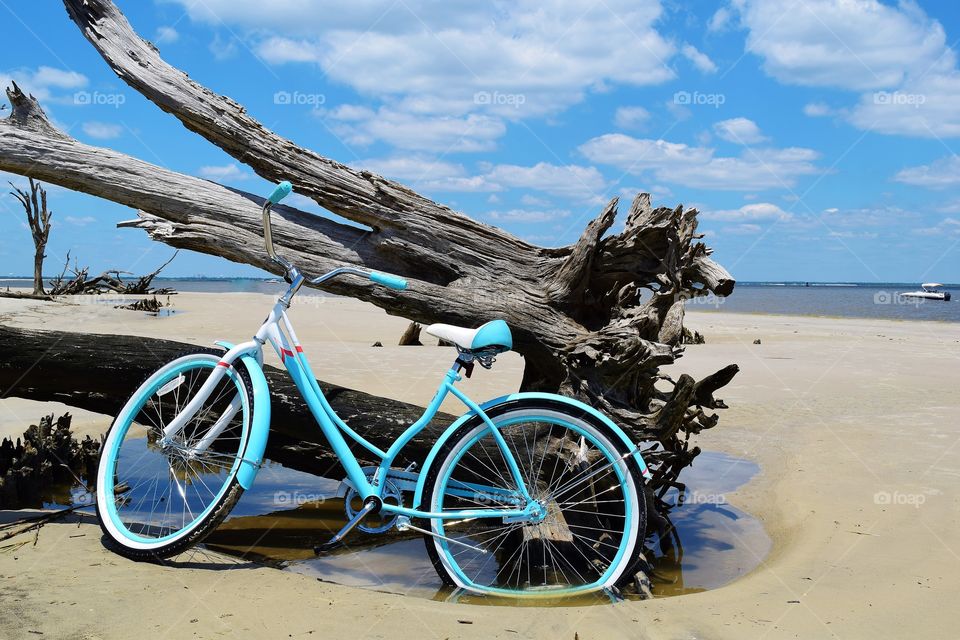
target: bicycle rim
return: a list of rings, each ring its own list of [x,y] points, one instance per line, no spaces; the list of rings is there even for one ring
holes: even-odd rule
[[[614,585],[632,562],[639,534],[640,511],[636,482],[625,461],[608,435],[593,425],[558,412],[528,409],[509,412],[493,419],[516,460],[530,495],[544,506],[548,517],[537,523],[505,521],[502,517],[452,521],[432,520],[433,531],[454,540],[432,539],[443,569],[455,585],[476,592],[512,597],[535,596],[556,597],[588,592]],[[472,428],[453,445],[439,471],[431,502],[431,511],[516,508],[519,491],[490,429],[481,423]]]
[[[103,525],[117,542],[132,549],[159,549],[182,540],[200,527],[226,495],[239,469],[249,433],[251,410],[250,396],[245,380],[231,367],[197,413],[167,445],[160,444],[163,428],[183,409],[217,365],[219,358],[211,354],[193,354],[175,360],[154,373],[134,394],[117,417],[104,445],[98,477],[98,509]],[[200,452],[198,445],[218,421],[224,422],[223,431]]]

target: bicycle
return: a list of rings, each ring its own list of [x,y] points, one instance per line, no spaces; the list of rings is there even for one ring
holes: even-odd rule
[[[277,254],[272,242],[271,208],[292,192],[290,182],[282,182],[264,202],[262,212],[265,245],[269,257],[283,268],[288,286],[252,339],[237,345],[216,341],[217,349],[204,349],[179,356],[147,377],[115,417],[103,445],[97,480],[97,513],[107,547],[131,559],[156,561],[175,556],[203,540],[229,513],[242,494],[252,486],[262,462],[270,426],[270,393],[263,371],[263,346],[272,345],[347,474],[343,482],[347,523],[330,541],[315,548],[319,554],[335,549],[354,528],[373,534],[395,529],[422,534],[431,561],[445,584],[475,593],[513,596],[566,595],[616,587],[631,578],[647,525],[643,483],[650,475],[636,444],[611,420],[587,404],[554,394],[519,392],[478,405],[454,386],[464,372],[469,376],[476,362],[489,370],[497,355],[512,348],[512,334],[504,320],[494,320],[474,329],[438,324],[427,327],[426,332],[456,345],[457,357],[422,415],[384,451],[366,440],[337,416],[322,392],[286,312],[306,278],[291,262]],[[404,446],[432,420],[448,393],[459,399],[468,411],[442,433],[424,460],[421,472],[391,466]],[[314,286],[343,275],[356,275],[400,291],[407,282],[396,276],[344,266],[309,281]],[[348,438],[381,461],[378,466],[362,467],[348,444]]]

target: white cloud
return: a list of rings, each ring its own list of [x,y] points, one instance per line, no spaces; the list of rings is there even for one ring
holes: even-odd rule
[[[497,117],[479,114],[469,114],[461,117],[445,116],[423,116],[398,110],[392,107],[380,107],[376,112],[369,108],[345,105],[329,111],[317,111],[318,115],[326,120],[334,133],[343,138],[345,143],[351,145],[366,146],[376,141],[384,141],[398,148],[418,151],[451,152],[471,152],[488,151],[495,148],[496,142],[506,131],[505,123]]]
[[[58,69],[46,66],[40,66],[32,76],[33,82],[45,87],[64,89],[76,89],[84,86],[88,83],[88,79],[84,75],[77,72]]]
[[[757,124],[751,120],[741,117],[725,120],[715,123],[713,128],[716,135],[722,139],[738,144],[745,145],[756,144],[768,140],[762,134]]]
[[[431,2],[408,2],[409,10],[391,6],[389,2],[371,2],[345,3],[335,11],[317,11],[313,0],[207,0],[200,2],[194,0],[169,0],[182,5],[192,20],[219,27],[226,20],[243,27],[285,31],[302,35],[330,29],[337,30],[354,30],[360,25],[374,25],[379,21],[389,21],[398,32],[405,32],[422,27],[422,19],[430,24],[443,23],[454,25],[460,28],[479,27],[483,24],[475,20],[476,15],[444,0],[435,0]]]
[[[95,121],[89,121],[83,123],[81,128],[85,134],[93,138],[100,139],[113,139],[119,137],[123,131],[123,126],[118,124],[106,123]]]
[[[804,114],[810,117],[823,117],[831,115],[832,111],[830,107],[824,103],[820,102],[815,102],[806,104],[803,109]]]
[[[682,55],[687,59],[701,72],[711,74],[717,72],[717,67],[709,57],[690,44],[684,44],[681,50]]]
[[[614,122],[617,127],[624,129],[636,129],[640,128],[647,123],[650,117],[650,113],[642,107],[636,106],[628,106],[624,107],[620,107],[615,111]]]
[[[568,197],[591,202],[604,194],[606,187],[606,180],[596,168],[574,165],[561,166],[542,162],[530,167],[503,164],[495,166],[486,176],[489,180],[505,187],[531,189],[545,192],[561,197]]]
[[[939,159],[930,164],[906,168],[898,172],[894,177],[895,181],[916,186],[938,189],[960,185],[960,157],[955,155]]]
[[[707,28],[709,32],[719,32],[724,30],[731,24],[732,14],[730,10],[726,7],[721,7],[712,15],[708,23]]]
[[[936,211],[941,213],[954,214],[960,214],[960,200],[955,200],[946,203],[940,206],[936,207]]]
[[[762,57],[765,71],[784,83],[838,88],[863,92],[854,107],[836,111],[857,128],[887,134],[931,138],[960,136],[960,72],[955,51],[948,45],[943,27],[912,0],[902,0],[894,6],[874,0],[805,0],[799,3],[788,0],[743,0],[738,3],[742,22],[750,29],[746,49]],[[804,108],[809,116],[830,115],[833,111],[820,103]]]
[[[757,191],[770,188],[779,189],[791,187],[799,176],[817,173],[819,169],[812,163],[820,156],[814,151],[806,148],[762,149],[746,149],[739,157],[715,157],[713,148],[692,146],[662,140],[638,139],[622,134],[606,134],[585,142],[578,149],[591,161],[615,166],[624,171],[637,175],[650,172],[657,181],[705,189]]]
[[[960,137],[960,73],[955,70],[947,73],[932,73],[924,75],[916,80],[911,79],[894,91],[882,91],[863,95],[848,116],[849,121],[859,128],[895,135],[903,135],[926,138]]]
[[[604,193],[607,185],[601,173],[594,167],[571,165],[562,166],[542,162],[532,166],[511,165],[507,164],[489,165],[481,162],[481,173],[471,175],[462,165],[419,155],[368,159],[355,162],[356,166],[370,170],[389,178],[405,182],[418,189],[430,192],[498,192],[514,189],[538,191],[591,203]],[[542,211],[549,210],[549,200],[526,193],[520,197],[521,204]]]
[[[258,55],[270,64],[299,63],[311,62],[318,63],[322,60],[321,48],[307,41],[275,36],[262,42],[257,48]]]
[[[463,177],[454,177],[444,178],[419,183],[418,186],[428,191],[459,192],[473,193],[499,191],[504,188],[499,185],[490,181],[484,176],[467,176]]]
[[[32,94],[41,102],[50,101],[57,97],[56,93],[60,91],[66,91],[79,89],[87,85],[89,81],[87,77],[80,73],[46,66],[41,66],[34,70],[23,68],[6,71],[0,71],[0,87],[6,88],[10,85],[11,81],[15,81],[25,93]],[[63,101],[62,96],[59,101]]]
[[[960,219],[949,217],[932,226],[915,228],[912,232],[916,235],[927,236],[960,236]]]
[[[928,18],[916,4],[908,0],[893,6],[874,0],[805,0],[801,3],[790,0],[743,0],[739,4],[741,22],[749,29],[747,50],[761,57],[765,71],[782,82],[810,86],[825,86],[858,90],[872,90],[898,86],[911,71],[921,72],[953,63],[942,58],[947,51],[944,30],[939,23]]]
[[[854,231],[830,231],[828,234],[829,237],[844,239],[876,239],[879,235],[878,233],[865,231]]]
[[[68,224],[76,226],[85,226],[95,222],[96,218],[92,216],[84,216],[80,217],[70,216],[65,216],[64,221]]]
[[[154,41],[158,44],[172,44],[179,40],[179,34],[175,28],[168,26],[160,26],[156,31],[154,38]]]
[[[656,30],[663,11],[659,0],[609,0],[600,4],[589,0],[548,0],[538,3],[451,3],[438,0],[414,0],[398,3],[388,0],[376,0],[339,7],[336,12],[318,11],[314,4],[303,0],[283,0],[267,3],[262,0],[172,0],[184,6],[191,18],[218,27],[222,20],[248,34],[258,55],[273,64],[293,62],[319,65],[327,77],[368,96],[397,100],[407,96],[423,96],[446,105],[445,116],[477,111],[512,119],[554,113],[582,100],[584,95],[610,85],[650,86],[674,78],[669,62],[678,52],[675,44]],[[484,102],[474,98],[479,92],[490,95]]]
[[[542,223],[561,220],[570,216],[570,211],[557,209],[549,210],[540,210],[513,209],[506,211],[492,211],[487,214],[490,219],[502,222]]]
[[[219,181],[236,181],[245,180],[250,178],[250,174],[235,163],[219,166],[204,166],[199,169],[198,174],[202,177],[212,180]]]
[[[639,139],[623,134],[606,134],[587,141],[578,148],[586,157],[595,162],[601,162],[625,169],[653,169],[659,166],[670,166],[688,163],[699,165],[707,163],[712,158],[713,150],[702,147],[691,147],[682,143],[674,143],[659,139]]]
[[[701,219],[729,222],[753,223],[758,221],[789,220],[793,216],[774,204],[764,202],[747,204],[737,209],[721,210],[703,210],[700,215]]]

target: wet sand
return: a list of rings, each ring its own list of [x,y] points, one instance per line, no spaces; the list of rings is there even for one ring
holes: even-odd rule
[[[768,638],[954,637],[954,598],[960,590],[960,432],[956,426],[960,400],[960,324],[703,313],[689,313],[686,325],[705,334],[708,344],[692,346],[671,370],[702,376],[734,361],[742,371],[720,394],[730,406],[716,429],[699,435],[697,444],[758,463],[761,470],[749,483],[726,495],[731,504],[761,519],[773,545],[770,553],[747,576],[717,590],[651,601],[540,610],[483,607],[425,600],[324,583],[310,577],[199,553],[175,568],[135,564],[102,550],[97,525],[69,523],[45,526],[36,544],[0,551],[0,638],[36,637],[31,630],[54,637],[113,638],[147,633],[164,637],[242,637],[545,638]],[[322,379],[423,405],[452,356],[446,348],[392,347],[407,322],[352,300],[330,299],[294,307],[293,321]],[[107,307],[46,305],[28,301],[0,300],[0,321],[21,326],[164,337],[200,343],[251,334],[269,301],[268,296],[185,294],[173,297],[178,314],[163,320]],[[466,389],[478,399],[512,391],[519,382],[522,360],[514,354],[499,361],[493,372],[479,371]],[[22,415],[35,422],[40,407],[5,398],[0,405],[5,430]],[[389,346],[370,348],[375,339]]]

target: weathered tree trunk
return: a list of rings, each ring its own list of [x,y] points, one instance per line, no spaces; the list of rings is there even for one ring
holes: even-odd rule
[[[618,209],[614,197],[573,245],[557,249],[540,248],[440,205],[395,182],[327,159],[269,131],[235,102],[200,85],[162,59],[154,45],[140,38],[110,0],[63,0],[70,16],[118,76],[155,104],[268,180],[289,179],[298,191],[334,213],[368,228],[364,230],[280,206],[274,237],[282,253],[309,273],[320,273],[340,264],[352,264],[403,275],[411,286],[400,294],[354,279],[337,279],[322,288],[366,300],[416,322],[443,321],[475,326],[494,317],[503,317],[515,331],[515,349],[525,357],[523,389],[559,391],[594,404],[632,431],[636,439],[659,441],[663,449],[654,459],[664,467],[656,482],[666,487],[683,465],[666,464],[693,459],[685,435],[713,426],[717,420],[696,406],[689,388],[662,391],[653,385],[664,378],[657,369],[680,356],[684,299],[707,294],[729,295],[735,283],[728,273],[709,258],[711,252],[699,239],[695,209],[652,207],[647,193],[635,197],[622,232],[608,235]],[[138,208],[139,219],[129,224],[172,246],[204,252],[275,271],[262,246],[258,197],[147,164],[114,151],[87,146],[59,132],[47,121],[39,105],[15,89],[9,94],[13,113],[0,124],[0,169],[24,173]]]
[[[46,190],[31,177],[29,183],[30,191],[28,192],[17,187],[11,183],[14,190],[12,193],[18,200],[24,208],[35,248],[34,263],[34,283],[33,296],[45,296],[43,277],[43,262],[45,257],[45,248],[48,241],[52,214],[47,207],[47,197]]]
[[[143,379],[164,363],[185,352],[200,348],[187,343],[138,337],[20,329],[0,325],[0,387],[4,395],[42,401],[59,401],[74,407],[114,416]],[[267,454],[271,459],[307,472],[336,478],[342,472],[339,463],[286,372],[267,366],[265,372],[271,389],[272,425]],[[422,414],[423,409],[407,403],[381,398],[320,381],[320,385],[334,409],[358,432],[380,448],[388,448],[404,429]],[[453,416],[442,413],[404,449],[404,464],[422,461],[440,434],[453,420]],[[354,452],[364,460],[365,450],[357,448]],[[110,424],[105,421],[104,432]]]

